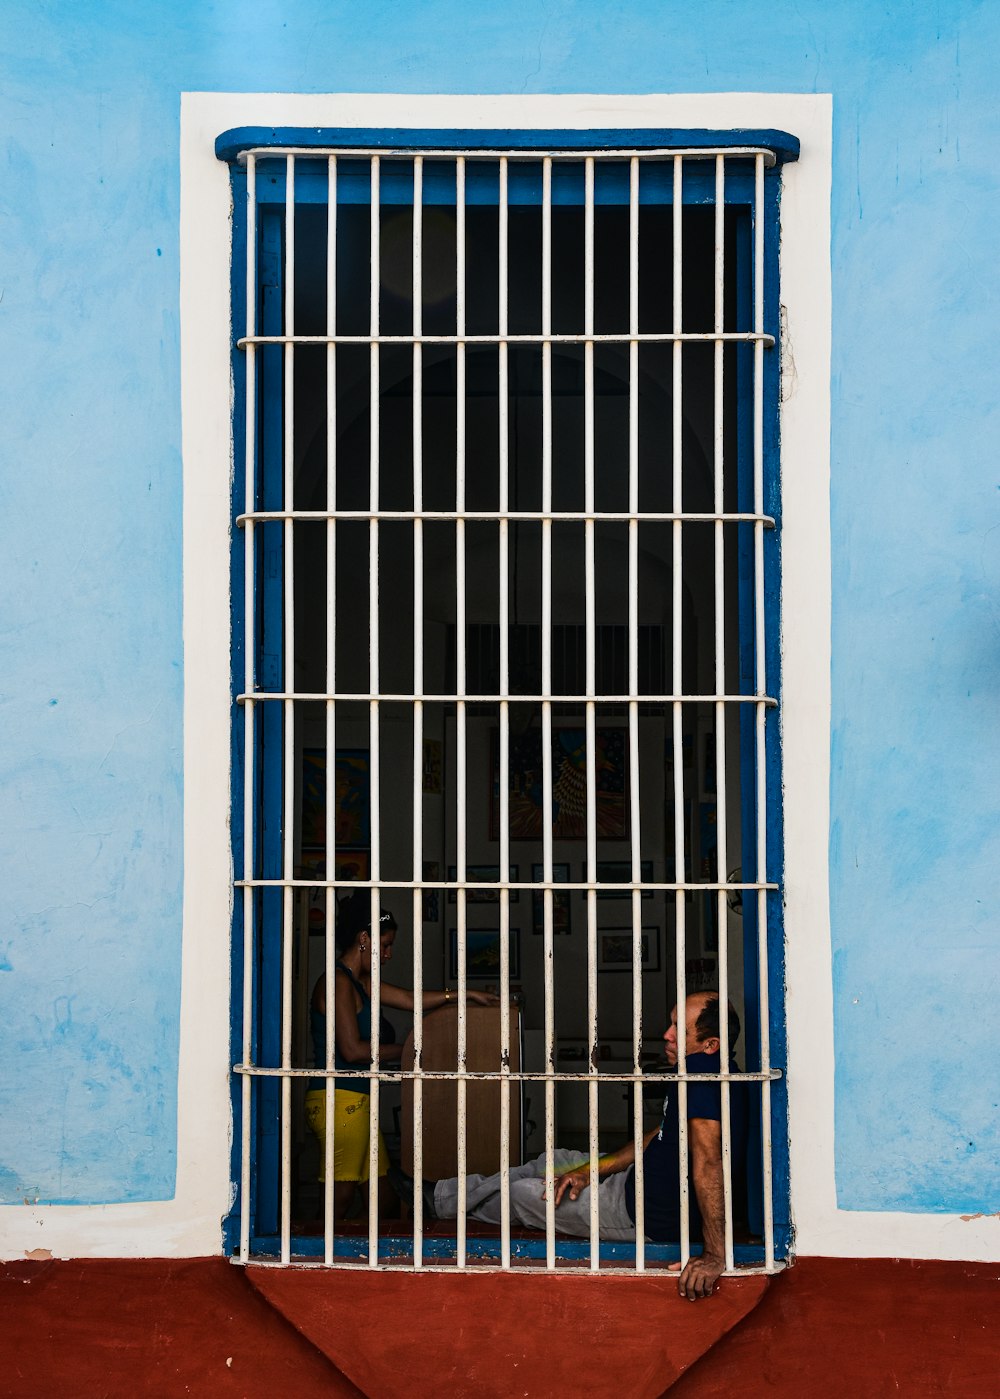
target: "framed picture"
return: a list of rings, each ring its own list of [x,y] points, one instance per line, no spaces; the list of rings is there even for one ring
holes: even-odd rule
[[[440,921],[441,890],[436,888],[430,889],[425,888],[423,892],[422,907],[422,922],[436,924]],[[440,863],[436,861],[423,862],[422,869],[422,878],[425,883],[436,881],[440,879]]]
[[[702,789],[705,795],[714,796],[717,790],[716,773],[716,743],[714,731],[707,731],[702,734],[703,750],[703,768]]]
[[[552,731],[552,830],[554,839],[586,839],[586,732],[580,728],[562,728]],[[521,735],[511,735],[509,753],[509,814],[511,840],[541,840],[543,831],[542,804],[543,771],[541,730],[529,729]],[[595,759],[597,837],[605,839],[622,839],[628,836],[628,809],[626,799],[626,730],[620,727],[597,729]],[[491,802],[490,839],[499,840],[500,807],[499,794],[499,732],[493,730],[491,748]]]
[[[598,971],[617,972],[628,972],[632,967],[633,944],[633,932],[631,927],[618,927],[598,930]],[[643,926],[641,930],[642,970],[653,972],[660,970],[660,929],[654,926]]]
[[[498,929],[467,929],[465,935],[467,979],[472,980],[498,981],[500,977],[500,933]],[[510,965],[510,978],[520,977],[520,954],[519,929],[510,928],[509,933]],[[449,933],[449,981],[456,981],[458,977],[458,929],[452,928]]]
[[[598,861],[596,867],[596,877],[599,882],[610,884],[631,882],[632,874],[632,865],[630,859],[616,861]],[[631,891],[598,890],[597,899],[630,899]],[[641,860],[640,865],[640,877],[643,882],[653,881],[653,860]],[[644,899],[652,899],[654,891],[645,889],[640,896]],[[583,880],[587,879],[587,868],[585,863],[583,869]]]
[[[700,878],[708,882],[715,882],[717,878],[717,810],[715,801],[699,803],[699,830]]]
[[[466,865],[466,876],[468,881],[482,883],[497,883],[500,878],[500,865]],[[466,898],[467,904],[500,904],[500,892],[498,888],[487,890],[468,890]],[[509,868],[509,882],[517,882],[520,866],[511,864]],[[457,866],[448,866],[448,880],[453,883],[457,878]],[[509,901],[514,903],[519,901],[520,890],[510,890]],[[448,891],[448,903],[457,903],[457,891],[453,889]]]
[[[337,749],[335,763],[335,798],[334,831],[337,845],[349,848],[369,847],[370,843],[370,775],[368,750]],[[326,812],[327,782],[325,749],[304,749],[303,754],[302,791],[302,846],[306,849],[324,849],[326,844]]]
[[[422,782],[422,790],[424,794],[440,795],[443,791],[443,745],[439,740],[431,739],[425,739],[423,743]]]
[[[564,893],[553,891],[553,935],[568,935],[571,931],[571,890]],[[532,893],[532,930],[535,935],[544,935],[544,899],[542,891]],[[569,863],[554,863],[552,867],[552,882],[569,882],[570,868]],[[532,882],[541,882],[544,877],[544,866],[540,864],[532,864]]]

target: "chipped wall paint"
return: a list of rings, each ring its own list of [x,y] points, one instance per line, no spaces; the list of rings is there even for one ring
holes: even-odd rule
[[[113,0],[61,9],[9,3],[0,109],[7,135],[2,300],[6,444],[2,517],[13,525],[4,557],[4,724],[0,753],[5,792],[0,991],[11,1061],[0,1083],[4,1135],[0,1184],[19,1238],[64,1228],[64,1250],[180,1252],[216,1247],[226,1192],[225,1042],[216,993],[225,976],[226,907],[182,860],[185,807],[220,774],[184,763],[182,717],[219,698],[191,661],[211,642],[188,612],[185,669],[181,649],[181,516],[198,502],[182,495],[180,279],[181,92],[745,92],[833,93],[830,576],[785,615],[791,641],[814,660],[819,697],[830,674],[832,712],[809,716],[829,742],[793,747],[796,780],[826,791],[829,746],[829,868],[789,832],[790,1026],[794,1197],[801,1246],[816,1252],[889,1251],[977,1257],[991,1247],[996,1219],[955,1220],[994,1212],[998,1119],[989,1080],[1000,1049],[992,878],[999,862],[1000,766],[994,700],[998,686],[997,295],[992,236],[999,210],[993,65],[1000,15],[986,3],[773,3],[765,25],[750,0],[718,0],[690,9],[631,0],[519,0],[499,10],[442,0],[357,7],[315,0],[138,8]],[[808,457],[785,466],[811,490],[823,465]],[[823,587],[832,587],[832,653],[824,630]],[[225,851],[225,827],[210,833],[211,850]]]

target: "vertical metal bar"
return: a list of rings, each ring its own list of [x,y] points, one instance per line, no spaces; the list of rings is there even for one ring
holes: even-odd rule
[[[628,531],[629,661],[629,742],[630,774],[631,876],[633,884],[641,878],[641,835],[638,679],[638,624],[639,600],[638,545],[639,476],[638,445],[638,323],[639,301],[638,261],[639,241],[639,159],[633,155],[630,161],[629,241],[629,445],[628,461],[629,519]],[[642,1058],[643,1014],[641,891],[632,889],[633,979],[633,1071],[636,1076],[632,1094],[635,1161],[635,1265],[637,1273],[645,1270],[645,1256],[643,1130]]]
[[[595,528],[593,518],[586,518],[584,528],[585,561],[586,695],[585,703],[588,883],[596,879],[596,644],[596,605]],[[587,515],[592,517],[595,501],[594,374],[594,195],[595,163],[592,156],[585,160],[584,281],[584,452],[584,502]],[[588,889],[588,1147],[590,1170],[590,1267],[593,1272],[600,1269],[599,1204],[599,1095],[596,1069],[598,1017],[596,934],[596,890]]]
[[[380,278],[380,157],[371,157],[370,210],[370,441],[369,620],[370,638],[369,679],[371,890],[370,910],[371,978],[371,1054],[369,1172],[369,1265],[375,1267],[378,1262],[378,1182],[380,1030],[380,892],[377,884],[380,877],[380,709],[378,695],[380,686],[379,549],[380,388],[379,321]]]
[[[724,456],[724,381],[725,249],[725,158],[720,153],[715,160],[714,280],[714,507],[715,634],[715,735],[717,802],[717,881],[723,884],[728,866],[727,831],[726,704],[720,697],[726,693],[725,638],[726,601],[725,597],[724,510],[725,461]],[[729,1066],[728,1003],[728,939],[726,891],[720,888],[716,896],[716,918],[718,933],[720,1051],[720,1069],[726,1073]],[[726,1267],[733,1268],[733,1247],[731,1175],[730,1086],[727,1079],[721,1083],[721,1129],[724,1194]]]
[[[466,1123],[467,1101],[467,979],[466,934],[467,789],[466,629],[466,551],[465,522],[461,515],[465,508],[466,360],[462,337],[466,334],[465,315],[465,159],[459,155],[456,160],[456,334],[459,338],[456,348],[456,509],[456,588],[457,678],[456,730],[457,752],[457,875],[460,887],[457,894],[458,932],[457,1086],[457,1165],[459,1184],[457,1234],[458,1268],[466,1267],[466,1178],[467,1144]]]
[[[335,934],[336,900],[334,887],[328,882],[325,892],[324,945],[324,969],[326,993],[326,1050],[324,1168],[324,1262],[331,1266],[334,1252],[334,1211],[335,1029]],[[332,513],[336,508],[337,435],[337,375],[336,344],[331,340],[326,349],[327,439],[327,508],[331,513],[326,529],[327,565],[326,630],[326,689],[329,696],[336,692],[336,522]],[[325,705],[326,733],[326,880],[335,877],[336,702],[329,697]],[[333,337],[336,329],[337,156],[328,157],[327,305],[326,309],[327,335]]]
[[[765,745],[766,692],[763,525],[759,518],[754,523],[755,681],[756,862],[756,881],[761,884],[767,879],[767,850],[766,829],[767,801]],[[766,1077],[761,1084],[762,1177],[765,1266],[771,1272],[774,1266],[774,1244],[771,1125],[771,1083]],[[767,893],[762,887],[757,892],[760,1046],[761,1070],[766,1074],[770,1070]],[[764,329],[764,156],[755,156],[754,249],[754,334],[760,338]],[[764,513],[763,468],[763,341],[759,338],[754,341],[754,436],[753,451],[754,513],[759,517]]]
[[[254,702],[256,633],[255,588],[255,541],[254,520],[246,520],[244,534],[244,692],[247,697],[244,708],[243,878],[246,882],[254,877],[254,830],[253,809],[255,746],[255,706]],[[254,889],[245,883],[242,894],[243,940],[242,1061],[249,1066],[253,1051]],[[241,1203],[239,1256],[242,1263],[249,1259],[250,1239],[252,1077],[244,1073],[241,1084]],[[255,509],[256,387],[256,360],[254,343],[246,344],[245,453],[244,507],[249,513]],[[247,156],[246,333],[249,342],[256,329],[256,157]]]
[[[414,526],[413,535],[413,843],[412,864],[414,882],[423,878],[423,696],[424,684],[423,635],[423,490],[422,397],[422,305],[423,157],[416,156],[413,165],[413,247],[412,252],[413,308],[412,429]],[[422,1078],[413,1079],[412,1168],[415,1183],[413,1198],[413,1267],[421,1269],[423,1260],[423,1119]],[[415,889],[413,895],[413,914],[414,1068],[418,1075],[422,1072],[423,999],[422,933],[423,929],[423,892]]]
[[[553,904],[552,889],[552,743],[551,584],[552,435],[551,318],[552,282],[551,255],[552,192],[551,188],[552,160],[546,155],[542,168],[542,361],[542,519],[541,596],[543,801],[542,806],[543,857],[544,999],[545,1071],[554,1074]],[[550,1077],[545,1081],[545,1129],[546,1269],[555,1270],[554,1144],[554,1083]]]
[[[682,886],[687,883],[684,821],[683,732],[683,704],[677,697],[683,693],[683,550],[682,521],[675,519],[672,526],[673,544],[672,634],[673,750],[675,881]],[[686,1057],[686,889],[680,888],[676,895],[676,974],[677,996],[679,1204],[681,1265],[686,1265],[690,1254],[690,1229],[687,1110]],[[673,163],[672,257],[673,267],[673,334],[683,333],[683,157],[675,156]],[[682,341],[674,340],[672,357],[672,510],[677,515],[683,510],[683,464]]]
[[[294,874],[295,702],[287,698],[283,703],[284,719],[283,752],[283,881],[282,956],[281,1060],[283,1072],[291,1069],[293,948],[294,936],[294,891],[290,883]],[[284,1072],[281,1081],[281,1180],[280,1205],[281,1261],[286,1264],[290,1258],[291,1146],[291,1078]],[[294,336],[295,241],[295,157],[286,157],[284,327],[286,336]],[[293,521],[286,516],[284,523],[284,683],[286,692],[295,688],[294,604],[294,544]],[[294,344],[285,342],[284,351],[284,383],[283,510],[292,511],[294,504]]]
[[[509,694],[509,524],[506,514],[509,508],[509,366],[508,362],[509,246],[508,161],[502,156],[499,163],[498,300],[499,515],[499,679],[501,699],[499,709],[499,773],[500,871],[510,871],[509,806],[509,741],[510,737]],[[510,1085],[507,1077],[510,1071],[510,963],[509,954],[510,922],[509,891],[501,893],[500,941],[501,955],[501,1069],[505,1076],[500,1083],[500,1133],[501,1267],[510,1269]]]

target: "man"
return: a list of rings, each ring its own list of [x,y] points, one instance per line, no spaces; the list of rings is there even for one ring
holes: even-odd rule
[[[691,1238],[703,1240],[703,1254],[690,1259],[679,1275],[679,1292],[691,1301],[711,1294],[725,1266],[724,1194],[721,1146],[721,1092],[719,1083],[692,1082],[687,1089]],[[680,1234],[678,1123],[678,1089],[667,1082],[661,1124],[643,1137],[645,1231],[647,1238],[659,1242],[676,1241]],[[599,1228],[601,1240],[633,1240],[635,1236],[635,1145],[632,1141],[613,1154],[598,1160]],[[590,1237],[590,1167],[578,1152],[554,1150],[556,1225],[559,1234]],[[687,997],[685,1021],[686,1068],[689,1073],[719,1073],[719,998],[716,992],[702,992]],[[511,1222],[518,1226],[544,1230],[546,1211],[544,1191],[545,1155],[510,1170]],[[500,1175],[467,1177],[467,1215],[497,1225],[500,1221]],[[457,1212],[458,1179],[423,1182],[424,1210],[429,1217],[454,1218]],[[741,1158],[746,1142],[746,1106],[743,1084],[733,1084],[730,1093],[731,1142],[734,1159]],[[677,1010],[675,1006],[664,1039],[668,1066],[678,1065]],[[413,1204],[413,1178],[390,1168],[390,1179],[406,1203]],[[732,1052],[740,1032],[739,1017],[729,1006],[729,1045]]]

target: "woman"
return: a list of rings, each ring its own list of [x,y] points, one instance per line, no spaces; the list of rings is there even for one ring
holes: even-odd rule
[[[371,970],[373,950],[370,894],[361,889],[339,905],[335,941],[339,954],[335,975],[335,1065],[338,1071],[371,1067]],[[334,1218],[341,1221],[347,1216],[359,1186],[366,1187],[369,1179],[370,1079],[337,1077],[334,1081]],[[326,1099],[324,1080],[313,1080],[305,1100],[306,1118],[321,1147],[320,1181],[325,1181]],[[326,1026],[327,990],[325,974],[317,981],[310,1004],[316,1067],[326,1065]],[[399,1204],[385,1177],[389,1161],[380,1129],[378,1139],[379,1212],[389,1216]],[[390,962],[397,925],[390,911],[381,909],[378,936],[380,966]],[[380,1004],[394,1009],[413,1010],[414,992],[384,982],[380,983]],[[389,1066],[400,1061],[404,1047],[388,1037],[392,1027],[382,1019],[379,1051],[380,1065]],[[422,992],[422,1008],[428,1012],[452,1001],[451,990]],[[498,996],[469,990],[468,1002],[484,1005],[499,1005]]]

